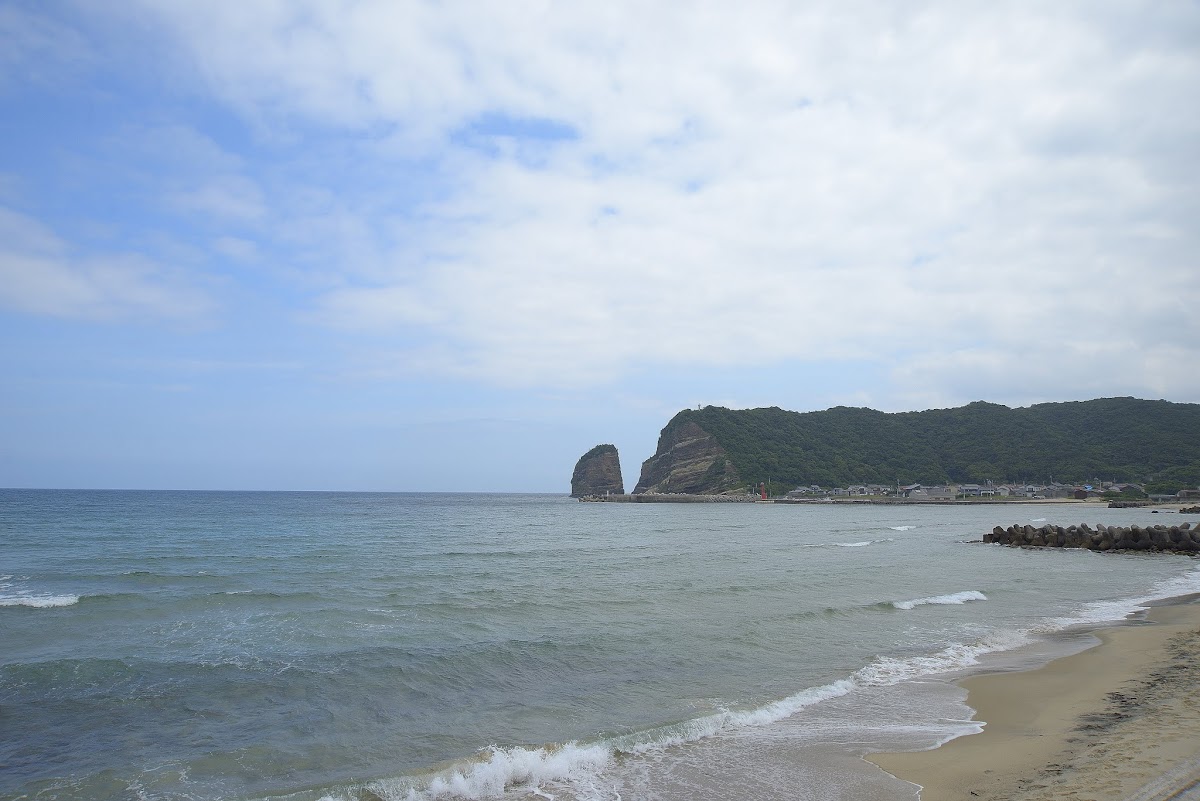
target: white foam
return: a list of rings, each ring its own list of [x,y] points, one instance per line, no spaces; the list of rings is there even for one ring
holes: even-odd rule
[[[807,689],[781,700],[747,712],[731,713],[730,724],[737,726],[762,726],[777,722],[786,718],[805,708],[826,700],[843,696],[851,692],[855,686],[854,681],[843,679],[828,684]]]
[[[899,531],[907,531],[917,528],[913,525],[902,525],[900,526],[896,526],[888,527],[892,530]]]
[[[896,601],[892,604],[896,609],[909,610],[922,605],[940,605],[949,604],[953,605],[964,604],[971,601],[987,601],[987,597],[981,592],[972,590],[947,595],[930,597],[901,601]]]
[[[803,547],[810,548],[833,547],[865,547],[870,545],[891,542],[895,541],[891,538],[863,541],[849,542],[812,543],[800,545]]]
[[[56,595],[45,593],[40,594],[31,592],[19,584],[15,588],[12,583],[13,575],[2,575],[0,579],[0,607],[8,607],[21,606],[35,608],[49,608],[70,606],[79,602],[81,596],[70,594]],[[23,575],[18,581],[23,582],[29,578]]]
[[[369,784],[367,788],[383,798],[413,801],[426,801],[443,798],[477,799],[502,797],[508,788],[520,787],[529,792],[546,795],[540,791],[541,784],[549,782],[586,782],[596,776],[613,758],[613,751],[605,745],[584,745],[569,743],[558,747],[538,748],[491,748],[484,759],[458,769],[452,769],[436,776],[423,787],[413,787],[410,779],[383,780]]]
[[[981,655],[1014,649],[1030,643],[1031,639],[1026,633],[1013,631],[1009,632],[995,632],[972,644],[953,643],[935,654],[902,658],[880,657],[854,674],[854,682],[864,686],[889,686],[922,676],[944,674],[977,665]]]
[[[805,708],[852,692],[856,684],[848,679],[841,679],[828,684],[805,689],[786,698],[750,710],[732,711],[728,710],[653,730],[614,739],[611,743],[617,752],[640,754],[698,741],[737,729],[767,726],[787,718]]]
[[[547,783],[592,783],[618,754],[644,754],[706,739],[735,729],[766,726],[784,719],[809,706],[850,693],[857,686],[851,679],[842,679],[826,685],[806,689],[791,696],[751,710],[739,711],[727,710],[655,729],[587,745],[574,743],[548,748],[491,748],[484,760],[437,775],[420,788],[412,786],[411,780],[384,780],[372,783],[368,788],[383,797],[419,801],[446,798],[480,799],[501,797],[509,788],[520,787],[530,793],[545,795],[540,786]]]
[[[18,595],[14,596],[0,596],[0,606],[22,606],[36,608],[47,608],[71,606],[79,602],[81,596],[75,595]]]
[[[1071,615],[1051,619],[1038,629],[1042,631],[1052,631],[1076,625],[1095,624],[1122,620],[1132,614],[1146,609],[1154,601],[1180,596],[1200,593],[1200,566],[1186,573],[1164,580],[1153,586],[1145,595],[1123,599],[1106,600],[1087,603]]]

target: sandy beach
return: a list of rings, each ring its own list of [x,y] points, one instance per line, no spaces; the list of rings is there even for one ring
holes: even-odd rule
[[[980,799],[1056,799],[1153,801],[1157,799],[1200,799],[1200,611],[1196,598],[1185,598],[1168,605],[1153,607],[1133,622],[1096,632],[1101,644],[1031,671],[974,676],[963,681],[975,719],[986,723],[982,733],[956,739],[934,750],[914,753],[872,755],[869,760],[918,787],[921,801],[950,801]]]

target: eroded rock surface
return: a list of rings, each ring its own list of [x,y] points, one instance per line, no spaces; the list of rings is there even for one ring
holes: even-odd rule
[[[740,477],[730,461],[725,450],[715,439],[696,423],[688,422],[673,428],[665,429],[659,439],[657,453],[643,464],[640,479],[633,493],[667,493],[720,494],[734,490],[741,485]]]
[[[617,448],[610,444],[601,444],[591,449],[579,459],[574,469],[571,481],[571,497],[601,496],[610,493],[619,495],[625,493]]]

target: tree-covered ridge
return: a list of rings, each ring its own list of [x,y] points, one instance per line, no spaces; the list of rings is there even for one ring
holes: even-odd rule
[[[681,411],[663,429],[663,435],[690,421],[698,424],[725,448],[734,467],[747,483],[766,481],[789,488],[802,485],[843,486],[854,483],[893,484],[1002,481],[1083,482],[1097,478],[1121,481],[1166,481],[1188,486],[1200,486],[1200,405],[1127,398],[1111,398],[1080,402],[1048,403],[1018,409],[979,401],[960,408],[889,414],[865,408],[837,407],[821,412],[797,413],[774,407],[736,411],[717,406]]]

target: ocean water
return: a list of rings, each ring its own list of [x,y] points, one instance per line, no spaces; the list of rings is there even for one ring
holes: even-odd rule
[[[670,799],[901,799],[914,790],[860,758],[871,750],[924,748],[978,729],[952,680],[966,671],[1082,645],[1078,627],[1119,619],[1151,600],[1200,591],[1199,562],[1183,557],[1022,550],[970,543],[997,524],[1182,522],[1177,516],[1069,505],[1022,505],[954,507],[730,504],[583,504],[551,495],[158,492],[0,490],[0,799],[418,799],[443,798]]]

